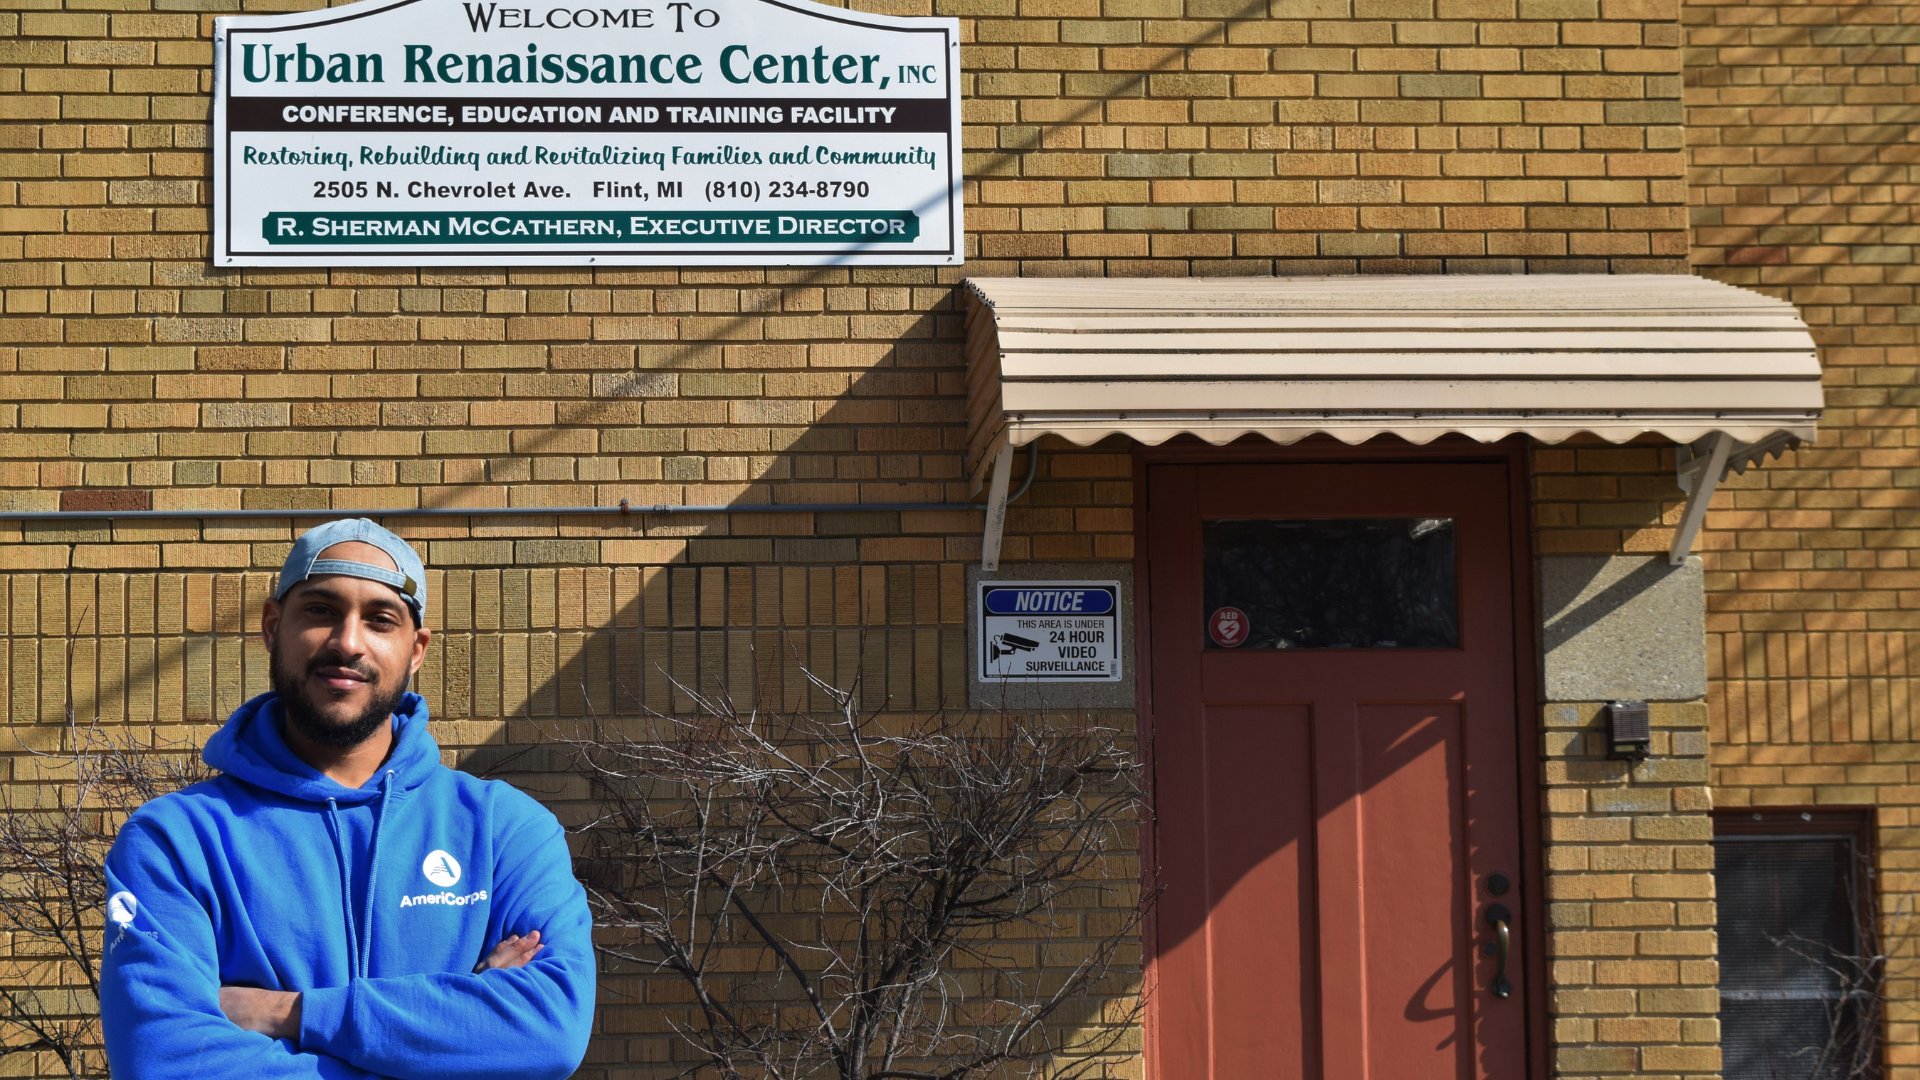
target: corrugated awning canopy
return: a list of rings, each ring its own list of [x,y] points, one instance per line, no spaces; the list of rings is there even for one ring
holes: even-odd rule
[[[1814,341],[1790,303],[1697,277],[1670,275],[1546,275],[1237,279],[968,279],[969,465],[977,477],[1003,435],[1014,446],[1050,433],[1084,446],[1118,433],[1152,445],[1184,433],[1221,445],[1253,432],[1284,444],[1321,432],[1353,444],[1389,433],[1419,444],[1451,432],[1490,442],[1518,432],[1552,443],[1585,431],[1615,443],[1653,432],[1686,444],[1718,432],[1747,445],[1812,440],[1823,401]]]

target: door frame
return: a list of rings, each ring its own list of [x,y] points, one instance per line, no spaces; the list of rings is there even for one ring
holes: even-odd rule
[[[1286,447],[1251,434],[1225,446],[1214,446],[1185,434],[1158,446],[1132,446],[1135,607],[1133,618],[1138,753],[1146,775],[1145,794],[1148,820],[1140,835],[1142,897],[1152,898],[1159,887],[1154,739],[1151,580],[1148,539],[1148,471],[1152,466],[1174,464],[1502,463],[1507,466],[1509,524],[1512,558],[1513,638],[1521,832],[1527,1023],[1526,1061],[1531,1078],[1550,1077],[1546,939],[1545,856],[1541,809],[1541,703],[1538,693],[1538,634],[1531,518],[1531,439],[1514,435],[1490,445],[1451,435],[1421,447],[1387,435],[1353,447],[1326,436],[1314,436]],[[1142,923],[1143,1003],[1153,994],[1157,951],[1156,918],[1151,911]],[[1190,1080],[1154,1076],[1154,1013],[1149,1003],[1142,1013],[1143,1057],[1147,1080]]]

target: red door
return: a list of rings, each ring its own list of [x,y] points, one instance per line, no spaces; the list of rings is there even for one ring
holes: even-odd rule
[[[1506,467],[1501,464],[1154,465],[1147,479],[1158,900],[1149,1000],[1149,1051],[1154,1080],[1344,1079],[1451,1080],[1524,1076],[1528,1062],[1515,690],[1511,560]],[[1508,997],[1495,996],[1499,933],[1488,916],[1509,915]]]

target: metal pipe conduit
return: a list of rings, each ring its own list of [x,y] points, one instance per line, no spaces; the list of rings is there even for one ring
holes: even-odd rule
[[[490,507],[237,509],[20,511],[0,510],[0,520],[39,521],[174,519],[238,519],[377,517],[533,517],[551,515],[647,515],[949,511],[985,511],[984,503],[874,503],[731,505],[632,504],[626,499],[615,505],[536,507]]]
[[[671,515],[698,514],[986,511],[986,503],[898,503],[723,505],[652,504],[636,506],[624,498],[616,505],[537,507],[439,507],[383,509],[236,509],[20,511],[0,509],[0,520],[38,521],[174,519],[237,519],[434,516],[461,517],[569,515]],[[1026,481],[1008,499],[1009,503],[1018,500],[1033,484],[1037,470],[1037,448],[1030,450]]]

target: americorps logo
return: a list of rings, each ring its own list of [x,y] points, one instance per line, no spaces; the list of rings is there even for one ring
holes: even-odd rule
[[[461,876],[461,866],[450,854],[442,850],[434,850],[427,856],[422,865],[422,872],[431,883],[442,888],[450,888],[458,882]]]
[[[107,909],[110,920],[121,926],[128,926],[135,920],[138,909],[137,899],[131,892],[122,890],[113,894],[109,899]]]
[[[430,852],[422,862],[421,871],[431,884],[446,891],[459,882],[463,873],[460,863],[448,852],[437,849]],[[408,908],[422,905],[460,907],[484,902],[489,898],[486,889],[462,895],[447,891],[402,896],[399,907]]]

